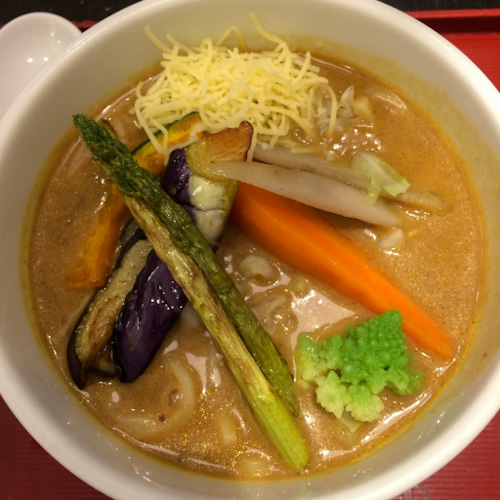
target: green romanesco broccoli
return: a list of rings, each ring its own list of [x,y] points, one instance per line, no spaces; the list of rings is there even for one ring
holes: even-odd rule
[[[355,327],[347,327],[346,336],[334,335],[321,343],[317,343],[304,333],[299,336],[296,354],[298,380],[315,384],[317,401],[327,410],[339,418],[347,410],[357,421],[372,421],[378,418],[384,406],[378,394],[386,387],[399,395],[414,393],[420,389],[424,381],[424,373],[408,367],[410,357],[405,344],[405,336],[401,327],[401,313],[397,310],[391,310]]]

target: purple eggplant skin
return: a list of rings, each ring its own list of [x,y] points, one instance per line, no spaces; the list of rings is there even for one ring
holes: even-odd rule
[[[123,307],[114,326],[113,343],[115,358],[118,365],[122,382],[133,382],[144,372],[162,343],[167,333],[179,316],[187,300],[180,286],[176,283],[166,265],[152,251],[148,257],[145,267],[138,277],[131,292],[127,296]],[[237,188],[237,183],[230,181],[210,181],[191,171],[199,171],[202,163],[211,160],[213,144],[201,141],[188,147],[188,151],[196,151],[190,164],[188,164],[186,149],[175,150],[170,155],[168,164],[162,179],[162,187],[179,205],[183,206],[214,251],[222,235]],[[240,129],[230,129],[236,132],[225,131],[205,139],[205,141],[216,141],[218,147],[229,140],[229,149],[228,160],[244,160],[251,141],[251,133],[247,125],[243,134]],[[193,186],[196,180],[197,188],[202,184],[205,191],[201,197]],[[212,195],[206,196],[207,188]]]
[[[189,181],[192,175],[186,160],[186,151],[183,147],[183,149],[174,150],[171,154],[169,158],[168,164],[162,179],[162,188],[181,206],[191,205],[191,199],[189,189]]]
[[[121,382],[128,383],[135,381],[149,365],[168,332],[178,318],[187,302],[186,296],[174,279],[168,268],[157,256],[153,249],[149,255],[144,268],[139,275],[132,290],[127,296],[115,324],[113,336],[114,354],[119,370]],[[161,183],[164,190],[171,195],[174,200],[186,209],[194,222],[196,215],[196,211],[189,202],[189,181],[191,173],[187,164],[185,150],[181,149],[172,152]]]
[[[184,208],[194,223],[208,242],[212,250],[216,250],[220,242],[236,191],[237,182],[214,182],[192,172],[187,159],[186,149],[174,151],[171,155],[162,184],[165,190],[178,204]],[[199,192],[203,189],[205,194],[200,196]],[[206,196],[207,192],[211,192],[211,196]]]
[[[67,361],[69,372],[75,383],[81,389],[86,385],[88,372],[95,372],[111,377],[115,376],[118,372],[115,366],[112,356],[106,356],[112,352],[107,347],[112,338],[115,320],[121,309],[125,298],[132,288],[139,273],[144,266],[151,249],[151,244],[145,239],[140,238],[122,254],[105,286],[96,292],[72,330],[67,347]]]
[[[125,226],[120,237],[121,250],[113,267],[113,273],[105,287],[96,291],[77,321],[71,332],[67,347],[67,363],[70,375],[77,386],[82,389],[86,384],[88,372],[94,372],[107,377],[114,377],[119,373],[113,358],[111,349],[104,349],[101,353],[99,346],[106,343],[98,338],[85,338],[83,326],[91,312],[92,308],[101,307],[97,304],[104,295],[108,304],[110,297],[103,294],[115,274],[119,272],[126,256],[140,240],[145,240],[145,234],[139,227],[136,221],[132,219]],[[103,339],[111,337],[113,329],[112,314],[108,322],[102,313],[99,317],[99,325],[90,329],[94,332],[98,330]],[[82,342],[88,344],[87,356],[79,358],[79,350],[77,345]],[[124,289],[123,294],[123,300],[128,290]],[[96,350],[90,349],[90,345],[94,345]],[[109,329],[104,327],[109,323]]]
[[[165,264],[157,256],[153,250],[149,255],[145,266],[138,277],[133,289],[127,296],[123,307],[115,323],[113,343],[116,362],[119,367],[121,382],[133,382],[144,372],[169,330],[173,325],[187,302],[186,298],[180,286],[176,283]]]
[[[187,302],[187,298],[172,276],[166,265],[159,259],[153,249],[149,255],[144,268],[139,275],[132,290],[127,296],[114,326],[113,339],[114,354],[119,370],[121,382],[128,383],[135,381],[149,365],[168,332],[178,318]],[[162,187],[173,196],[174,200],[179,202],[188,188],[190,172],[185,161],[185,149],[172,151],[165,173],[162,178]]]

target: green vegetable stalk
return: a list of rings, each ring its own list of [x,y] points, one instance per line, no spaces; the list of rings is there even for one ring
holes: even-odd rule
[[[366,195],[366,200],[374,204],[382,190],[386,191],[389,195],[394,197],[401,194],[406,193],[410,186],[409,182],[389,165],[372,152],[368,151],[358,151],[353,157],[350,165],[353,170],[365,176],[370,179],[370,187]]]
[[[399,395],[410,394],[420,390],[425,378],[424,373],[408,367],[409,357],[405,343],[405,336],[401,328],[401,313],[396,310],[390,310],[357,327],[348,327],[346,336],[334,335],[323,342],[318,344],[305,334],[299,336],[296,353],[298,377],[303,382],[316,384],[317,401],[327,410],[340,419],[344,411],[350,412],[353,418],[359,421],[373,421],[377,419],[384,406],[378,394],[386,387]]]
[[[284,361],[199,232],[183,209],[173,202],[161,188],[155,177],[135,163],[126,147],[93,120],[83,115],[75,115],[74,121],[88,147],[107,175],[119,188],[134,216],[147,235],[159,257],[164,260],[201,317],[207,328],[218,343],[235,378],[261,425],[286,460],[299,470],[308,462],[308,449],[287,408],[291,408],[295,414],[298,410],[298,403],[293,388],[293,381]]]

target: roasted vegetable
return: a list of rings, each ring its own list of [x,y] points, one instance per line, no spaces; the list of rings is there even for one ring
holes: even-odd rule
[[[308,172],[257,162],[222,162],[210,165],[210,171],[225,178],[239,181],[322,210],[328,212],[363,221],[372,224],[391,227],[400,225],[400,219],[381,199],[371,204],[366,199],[366,195],[360,190],[331,178]]]
[[[121,239],[122,248],[112,278],[97,291],[74,328],[68,346],[68,365],[73,378],[80,387],[84,386],[89,369],[107,376],[114,376],[120,373],[110,343],[116,318],[125,300],[145,263],[144,254],[132,249],[139,239],[145,239],[145,235],[133,219],[124,229]],[[122,197],[115,186],[111,186],[107,198],[90,239],[86,243],[86,256],[80,263],[78,268],[81,273],[85,267],[86,278],[78,282],[84,287],[91,283],[98,285],[108,272],[110,256],[116,245],[114,235],[129,212]],[[198,113],[192,113],[168,126],[168,146],[173,147],[179,144],[188,144],[199,137],[201,122]],[[140,162],[142,167],[156,174],[165,171],[164,157],[156,151],[148,140],[134,150],[133,154],[136,161]],[[127,286],[119,286],[115,276],[126,273]],[[120,269],[121,264],[126,255],[127,270]],[[103,126],[114,135],[108,124],[104,121]],[[163,140],[163,134],[159,134],[158,140]],[[175,290],[171,294],[172,298],[178,292]],[[179,287],[173,282],[174,289]],[[97,275],[102,277],[96,280]]]
[[[200,138],[203,130],[205,128],[198,113],[193,112],[170,124],[165,128],[168,134],[167,143],[168,148],[181,147],[185,147]],[[133,150],[133,155],[136,162],[142,167],[158,175],[162,174],[165,169],[165,156],[160,154],[151,140],[147,140]],[[160,132],[155,135],[156,142],[160,145],[165,142],[165,138],[164,133]]]
[[[132,382],[143,373],[161,344],[168,330],[172,327],[186,303],[187,299],[181,288],[175,281],[163,262],[157,256],[153,250],[149,255],[146,263],[136,280],[132,290],[128,294],[116,320],[113,332],[113,344],[116,362],[119,368],[119,374],[121,382]]]
[[[371,182],[370,175],[367,176],[353,169],[351,164],[351,168],[341,167],[337,166],[322,158],[307,154],[295,153],[284,147],[276,146],[271,149],[265,149],[257,145],[255,149],[253,158],[258,161],[283,167],[317,174],[324,177],[328,177],[350,186],[360,189],[366,192],[370,190]],[[447,203],[437,194],[430,192],[422,192],[409,188],[394,196],[384,189],[380,190],[379,196],[412,205],[428,210],[436,211],[444,211],[449,209]]]
[[[309,459],[309,450],[293,418],[283,401],[276,393],[248,351],[234,326],[223,309],[219,300],[198,266],[172,243],[168,230],[156,213],[143,202],[128,198],[127,203],[133,215],[144,229],[155,250],[173,271],[175,279],[182,285],[190,301],[200,315],[206,327],[218,344],[235,379],[261,426],[286,461],[299,471],[306,466]]]
[[[68,364],[71,375],[75,382],[80,388],[84,387],[87,377],[87,373],[111,339],[113,329],[113,325],[122,306],[125,295],[130,291],[139,272],[143,268],[152,246],[145,238],[136,241],[121,258],[115,270],[110,277],[106,286],[97,292],[80,318],[71,335],[67,350]]]
[[[228,217],[237,188],[237,183],[230,181],[213,181],[202,176],[204,165],[212,160],[215,154],[218,160],[225,157],[229,161],[244,160],[252,139],[252,128],[246,124],[242,124],[239,128],[226,130],[202,139],[187,148],[172,152],[162,182],[162,187],[171,195],[173,199],[184,207],[204,237],[214,249],[220,239]],[[120,368],[120,379],[124,382],[132,382],[146,369],[168,331],[177,319],[187,300],[181,288],[175,281],[166,265],[152,251],[132,290],[127,296],[114,328],[114,346],[117,362]],[[190,158],[189,165],[185,156]]]
[[[85,289],[94,289],[104,286],[108,278],[113,255],[122,227],[130,215],[122,197],[115,187],[111,186],[107,193],[94,225],[87,240],[84,242],[81,257],[70,274],[69,285],[74,288]],[[168,126],[168,147],[192,143],[199,135],[204,127],[197,113],[192,113]],[[134,156],[140,165],[158,176],[165,170],[165,163],[163,155],[159,155],[150,143],[146,142],[134,150]],[[161,133],[157,140],[163,141]]]
[[[291,416],[262,373],[265,369],[275,388],[293,410],[297,411],[297,403],[290,374],[283,360],[210,249],[207,243],[181,207],[175,204],[162,189],[154,177],[136,164],[124,145],[115,139],[104,129],[92,120],[82,115],[75,115],[74,121],[95,159],[99,161],[107,176],[118,186],[134,216],[163,260],[167,262],[210,332],[217,341],[234,376],[260,424],[285,459],[299,470],[308,462],[308,450]],[[233,326],[232,321],[247,344],[257,347],[257,359],[262,366],[260,370],[250,355]]]

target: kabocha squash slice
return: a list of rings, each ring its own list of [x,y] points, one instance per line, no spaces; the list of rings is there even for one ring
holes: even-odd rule
[[[122,197],[115,186],[111,185],[102,204],[93,227],[83,245],[80,257],[70,274],[68,284],[71,288],[80,289],[96,289],[105,285],[110,273],[114,253],[120,233],[130,214]],[[198,113],[191,113],[168,126],[168,147],[179,146],[191,143],[202,134],[202,124]],[[146,141],[133,151],[134,158],[142,167],[156,175],[161,175],[165,169],[165,160],[164,155],[158,152],[150,141]],[[163,142],[163,134],[159,133],[157,137],[158,141]]]

